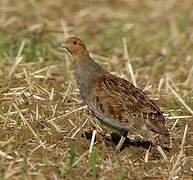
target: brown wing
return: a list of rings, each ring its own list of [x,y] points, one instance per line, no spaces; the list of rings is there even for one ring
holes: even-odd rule
[[[160,110],[153,101],[148,98],[148,96],[129,82],[123,79],[113,76],[104,76],[106,77],[101,77],[95,81],[95,82],[92,86],[91,94],[92,102],[91,109],[96,116],[103,121],[113,126],[122,127],[132,127],[135,129],[143,129],[145,124],[151,130],[161,134],[168,135],[168,132],[165,126],[165,120]]]

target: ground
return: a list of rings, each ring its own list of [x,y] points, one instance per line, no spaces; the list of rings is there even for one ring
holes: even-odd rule
[[[117,179],[193,179],[193,173],[193,77],[193,0],[176,0],[160,1],[148,0],[144,1],[138,0],[90,0],[85,1],[65,0],[22,0],[18,1],[10,0],[0,0],[0,7],[0,179]],[[157,150],[149,149],[148,143],[139,137],[129,136],[122,151],[118,154],[115,149],[117,138],[113,130],[99,123],[89,111],[81,99],[72,72],[71,58],[67,52],[59,48],[59,44],[69,35],[76,35],[85,41],[92,56],[101,66],[115,74],[136,83],[139,88],[144,90],[160,107],[166,117],[166,125],[171,135],[172,148],[168,149],[162,144]],[[95,141],[90,140],[96,135]]]

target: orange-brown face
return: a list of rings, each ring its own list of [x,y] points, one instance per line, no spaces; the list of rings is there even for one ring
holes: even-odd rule
[[[66,41],[66,43],[62,44],[61,47],[63,47],[67,49],[72,55],[75,54],[79,53],[80,52],[85,51],[86,49],[84,42],[79,39],[80,38],[74,37],[69,37]]]

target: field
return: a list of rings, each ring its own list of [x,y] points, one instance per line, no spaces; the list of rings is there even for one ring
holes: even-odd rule
[[[47,180],[66,179],[99,179],[103,180],[114,179],[193,179],[193,9],[193,0],[156,0],[148,0],[144,1],[138,0],[87,0],[83,1],[69,0],[22,0],[18,1],[10,0],[0,0],[0,7],[0,179],[16,180],[21,179]],[[166,118],[166,125],[171,135],[171,149],[167,148],[169,144],[164,144],[164,139],[160,138],[161,145],[155,150],[149,148],[149,142],[137,136],[129,135],[120,154],[115,151],[116,144],[119,138],[113,130],[99,123],[89,111],[80,97],[74,78],[70,55],[64,50],[59,48],[59,44],[71,35],[75,35],[84,40],[93,58],[103,67],[109,71],[134,83],[159,105]]]

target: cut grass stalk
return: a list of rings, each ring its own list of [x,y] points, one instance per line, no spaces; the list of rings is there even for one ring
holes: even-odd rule
[[[6,116],[3,127],[3,129],[4,131],[6,126],[8,122],[8,121],[12,108],[15,98],[14,96],[9,106],[8,112],[7,112]]]
[[[19,114],[19,115],[22,120],[27,126],[31,132],[34,136],[36,140],[38,140],[40,144],[41,144],[44,149],[45,149],[45,147],[42,143],[42,142],[39,138],[38,136],[30,125],[25,118],[22,113],[19,109],[15,103],[13,103],[14,108],[16,109]]]
[[[96,133],[98,131],[94,130],[93,131],[91,141],[89,150],[89,154],[93,153],[92,152],[92,149],[94,144]]]
[[[176,160],[173,165],[171,169],[169,174],[169,178],[167,179],[171,180],[175,179],[177,175],[181,168],[178,168],[182,162],[182,158],[184,153],[184,146],[187,133],[188,127],[187,123],[184,130],[184,132],[183,137],[181,142],[180,149],[180,150],[176,158]]]
[[[161,145],[160,147],[158,144],[157,149],[160,153],[166,162],[168,162],[169,161],[166,155],[161,147]]]
[[[73,139],[80,130],[82,128],[84,127],[87,122],[88,122],[89,118],[87,118],[82,125],[81,128],[78,128],[75,132],[71,137]]]
[[[4,152],[0,150],[0,157],[1,157],[5,158],[11,160],[14,158],[12,156],[8,155]]]
[[[192,114],[193,114],[193,110],[188,106],[178,93],[173,89],[169,83],[168,82],[168,87],[173,94],[185,108]]]
[[[14,73],[19,63],[20,63],[23,58],[21,55],[25,45],[25,41],[22,41],[21,45],[17,54],[16,59],[14,65],[13,64],[11,71],[10,69],[9,76],[10,76]]]
[[[133,82],[134,86],[138,87],[137,86],[137,85],[133,70],[129,57],[128,52],[126,40],[124,37],[122,40],[123,44],[124,56],[124,60],[126,60],[127,64],[126,62],[126,66],[130,74],[132,82]]]
[[[51,119],[46,122],[49,122],[54,121],[59,119],[64,118],[68,116],[73,114],[73,113],[77,112],[86,108],[88,106],[83,106],[81,107],[76,109],[70,112],[57,117]]]

